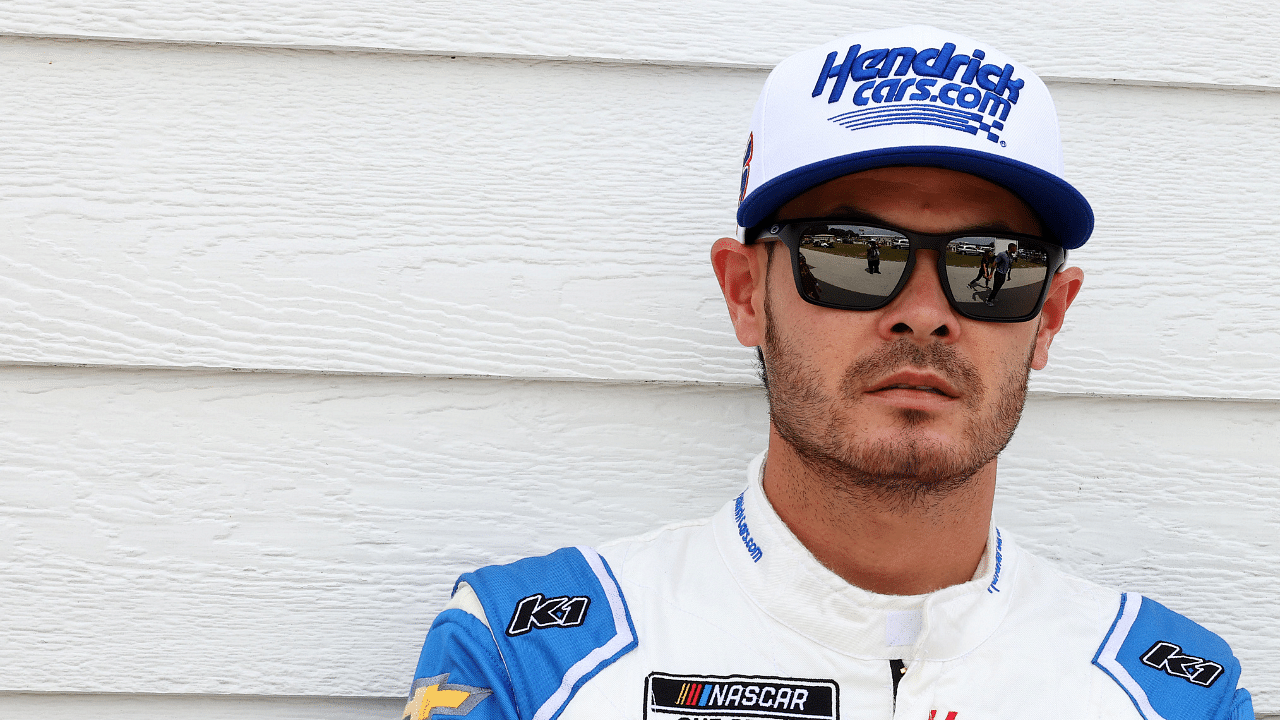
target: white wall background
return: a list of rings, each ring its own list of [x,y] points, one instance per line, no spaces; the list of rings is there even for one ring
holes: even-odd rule
[[[727,2],[631,2],[621,9],[578,0],[515,3],[328,0],[46,2],[14,0],[0,5],[0,562],[5,612],[0,620],[0,717],[397,718],[423,635],[458,572],[575,542],[594,542],[712,511],[740,485],[743,465],[761,446],[767,422],[749,351],[734,342],[706,257],[710,241],[730,230],[748,116],[767,67],[790,52],[851,30],[923,21],[968,32],[1026,61],[1050,80],[1062,117],[1068,171],[1098,212],[1095,239],[1072,257],[1088,280],[1002,464],[998,521],[1040,553],[1089,578],[1150,595],[1225,635],[1241,659],[1260,714],[1280,714],[1280,291],[1280,73],[1274,60],[1280,16],[1270,3]]]

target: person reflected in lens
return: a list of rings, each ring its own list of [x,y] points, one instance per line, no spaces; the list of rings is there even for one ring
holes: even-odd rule
[[[814,276],[812,269],[803,254],[798,254],[797,259],[800,281],[804,292],[809,296],[815,299],[821,299],[821,289],[817,280]]]
[[[991,278],[993,270],[994,258],[992,248],[984,248],[981,257],[977,276],[967,284],[970,289],[976,289],[976,286],[979,281],[984,281],[984,287],[988,289],[991,287]]]
[[[995,259],[994,286],[985,302],[989,306],[994,304],[1002,287],[1010,276],[1014,259],[1017,254],[1018,246],[1014,243],[1009,243],[1007,250],[998,254]]]
[[[870,274],[880,274],[880,252],[877,241],[872,240],[868,242],[867,251],[867,259],[868,267],[867,272]]]

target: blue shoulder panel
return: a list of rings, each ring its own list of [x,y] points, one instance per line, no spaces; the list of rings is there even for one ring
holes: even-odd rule
[[[462,576],[458,581],[468,583],[479,597],[510,679],[514,702],[521,720],[554,720],[579,688],[608,665],[637,646],[636,633],[620,589],[605,560],[590,547],[564,548],[544,557],[522,559],[506,566],[490,566]]]
[[[1093,661],[1126,691],[1145,720],[1234,720],[1254,717],[1248,691],[1236,687],[1240,673],[1239,663],[1224,640],[1196,623],[1152,600],[1133,593],[1124,593],[1118,614]]]

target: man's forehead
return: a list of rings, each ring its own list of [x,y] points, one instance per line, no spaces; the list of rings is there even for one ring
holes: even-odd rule
[[[942,168],[914,166],[897,166],[870,170],[839,177],[809,189],[784,204],[777,213],[780,219],[835,216],[885,221],[922,232],[942,232],[981,228],[1039,235],[1041,231],[1040,219],[1019,197],[1001,186],[971,174]]]

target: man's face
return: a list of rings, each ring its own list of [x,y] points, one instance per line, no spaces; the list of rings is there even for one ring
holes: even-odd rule
[[[962,318],[951,309],[938,281],[935,251],[921,251],[903,293],[884,309],[864,312],[825,308],[804,302],[795,291],[788,252],[779,244],[768,261],[764,311],[766,329],[763,343],[773,427],[808,467],[823,475],[907,504],[956,488],[993,461],[1012,435],[1022,410],[1028,373],[1037,348],[1039,320],[1010,324],[988,323]],[[885,168],[842,177],[804,193],[781,208],[778,219],[856,216],[923,233],[942,233],[963,230],[1002,230],[1034,235],[1042,234],[1037,217],[1024,203],[1003,188],[965,173],[931,168]]]

